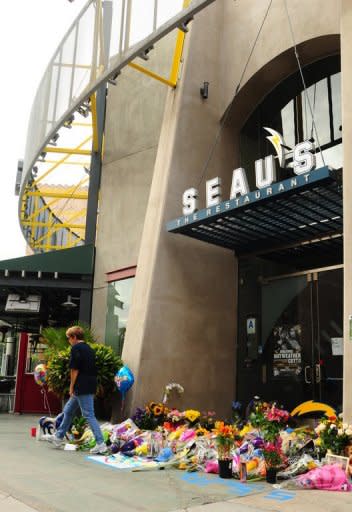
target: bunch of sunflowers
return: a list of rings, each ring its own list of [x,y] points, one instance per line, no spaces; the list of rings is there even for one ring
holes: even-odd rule
[[[137,426],[138,427],[143,430],[154,430],[158,427],[163,425],[164,422],[169,411],[163,403],[150,401],[144,408],[137,408],[135,413],[132,419]]]

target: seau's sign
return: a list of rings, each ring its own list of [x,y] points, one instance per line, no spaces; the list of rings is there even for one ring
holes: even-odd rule
[[[275,157],[279,160],[280,167],[284,167],[286,156],[284,141],[281,135],[277,132],[269,128],[264,128],[272,134],[267,138],[271,141],[275,148],[277,153],[277,158],[272,155],[255,161],[255,172],[257,192],[256,197],[261,197],[261,190],[266,189],[266,196],[271,194],[270,187],[276,180],[276,166]],[[309,141],[305,141],[296,145],[293,150],[293,174],[298,175],[305,174],[315,168],[315,147],[313,143]],[[245,197],[250,193],[245,169],[240,167],[233,171],[230,195],[230,200],[235,199],[239,196]],[[218,205],[222,202],[222,185],[220,176],[206,181],[206,208]],[[182,200],[183,206],[183,214],[186,215],[192,214],[198,210],[198,190],[195,188],[189,188],[184,192]]]
[[[307,140],[298,144],[288,153],[285,143],[281,134],[270,128],[264,128],[270,135],[266,138],[274,145],[276,156],[270,155],[262,159],[256,160],[254,165],[256,190],[250,192],[245,168],[240,167],[233,170],[229,199],[224,201],[223,198],[222,181],[219,176],[206,181],[206,209],[199,211],[199,191],[195,188],[186,189],[182,197],[182,208],[183,216],[168,224],[168,229],[171,230],[216,214],[242,206],[270,196],[278,194],[310,182],[311,178],[310,172],[314,169],[316,164],[314,143]],[[276,160],[281,168],[288,167],[292,168],[293,177],[276,183]],[[287,158],[292,155],[292,162],[286,165]]]

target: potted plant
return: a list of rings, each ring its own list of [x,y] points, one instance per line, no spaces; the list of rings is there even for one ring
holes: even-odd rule
[[[275,442],[265,442],[262,449],[263,455],[265,461],[266,469],[266,481],[269,483],[276,483],[276,476],[278,471],[285,465],[287,460],[281,449],[281,441],[279,437]]]
[[[58,396],[63,399],[68,396],[70,377],[69,367],[70,351],[65,335],[66,329],[56,329],[50,328],[50,332],[48,338],[48,351],[47,380],[48,388]],[[88,331],[85,338],[95,353],[97,372],[97,416],[107,419],[107,401],[110,400],[115,389],[114,377],[116,373],[123,365],[121,358],[114,353],[113,349],[109,346],[92,342],[92,335],[88,328],[84,329]],[[47,337],[49,329],[45,329],[42,334]],[[65,340],[65,345],[63,345],[63,335]],[[65,347],[60,350],[59,347]]]
[[[235,426],[226,424],[222,421],[216,421],[213,431],[215,434],[215,440],[218,454],[219,474],[220,478],[232,478],[232,454],[231,452],[234,444],[235,438],[237,432]]]

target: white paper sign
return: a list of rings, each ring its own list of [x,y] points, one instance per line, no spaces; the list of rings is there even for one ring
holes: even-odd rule
[[[331,338],[332,351],[332,355],[335,356],[342,356],[343,354],[343,338],[339,337],[340,338]]]
[[[247,318],[247,334],[255,334],[256,332],[256,318]]]

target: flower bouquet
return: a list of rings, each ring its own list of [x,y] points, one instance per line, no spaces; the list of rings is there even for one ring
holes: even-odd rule
[[[260,401],[256,396],[255,398],[252,410],[248,418],[251,425],[261,431],[265,441],[274,442],[278,437],[280,430],[284,429],[290,417],[289,412],[280,407],[275,403],[269,403]]]
[[[137,408],[134,415],[133,414],[132,419],[137,426],[141,429],[146,430],[155,430],[157,427],[162,426],[167,416],[168,410],[163,403],[151,402],[143,408]]]
[[[183,415],[186,421],[189,425],[189,426],[193,426],[198,422],[201,415],[199,411],[198,410],[188,409],[183,412]]]
[[[324,416],[315,429],[315,433],[319,436],[315,442],[316,446],[320,447],[323,453],[330,452],[337,455],[344,455],[346,447],[352,444],[352,425],[349,425],[343,422],[341,418],[334,416]]]
[[[283,467],[287,464],[287,458],[283,453],[281,447],[281,440],[279,436],[275,442],[265,442],[262,451],[265,462],[266,468],[266,478],[268,483],[276,483],[276,475],[278,470]]]
[[[184,389],[183,386],[177,383],[173,382],[169,383],[165,386],[162,401],[163,405],[167,403],[169,399],[171,394],[173,391],[179,395],[179,396],[184,393]]]
[[[232,459],[231,452],[234,444],[235,438],[237,432],[235,427],[231,425],[227,425],[222,421],[216,421],[213,431],[215,434],[215,439],[218,455],[219,460]]]
[[[239,425],[241,423],[242,419],[241,414],[242,404],[238,401],[233,401],[232,404],[232,408],[233,420],[235,425]]]
[[[231,453],[234,443],[237,432],[235,427],[231,425],[227,425],[222,421],[216,421],[214,430],[216,446],[218,454],[219,476],[222,478],[232,478],[232,455]]]
[[[206,431],[211,431],[215,426],[215,419],[216,415],[215,411],[203,411],[199,419],[199,423],[202,428],[208,430]]]

